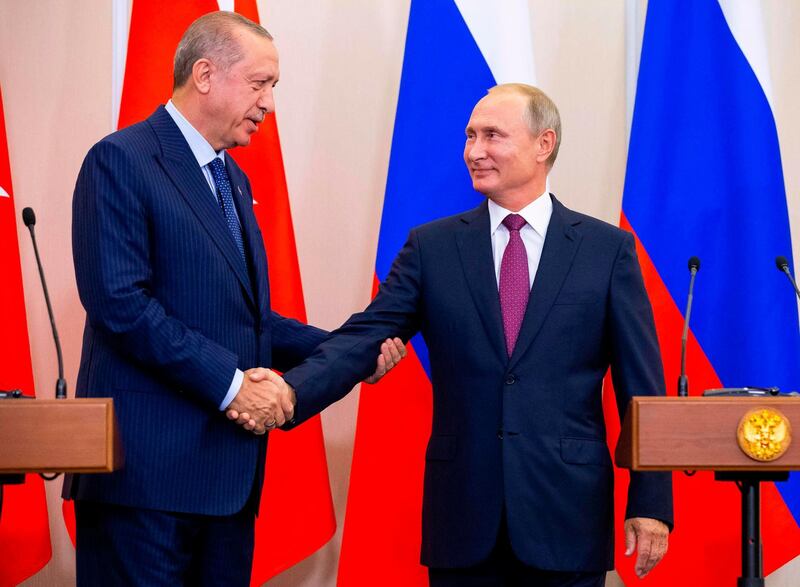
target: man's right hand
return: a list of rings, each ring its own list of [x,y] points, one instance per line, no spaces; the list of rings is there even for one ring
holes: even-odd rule
[[[241,416],[247,417],[244,427],[256,434],[263,434],[267,431],[281,426],[293,417],[295,400],[293,390],[275,373],[268,369],[262,368],[255,368],[244,372],[245,376],[241,388],[234,399],[227,408],[226,414],[231,420],[236,420]]]

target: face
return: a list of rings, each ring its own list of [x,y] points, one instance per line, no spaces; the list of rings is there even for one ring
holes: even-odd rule
[[[501,203],[508,201],[531,200],[539,196],[545,188],[547,169],[543,157],[542,135],[536,136],[531,132],[524,116],[527,105],[525,97],[517,94],[497,92],[486,96],[475,106],[466,129],[466,140],[464,152],[464,159],[470,173],[475,190]]]
[[[216,151],[237,146],[245,146],[250,143],[251,137],[266,114],[274,111],[273,90],[278,81],[279,75],[278,55],[272,41],[246,30],[240,30],[237,36],[241,51],[244,56],[225,71],[216,66],[212,62],[208,82],[206,128],[205,137]]]

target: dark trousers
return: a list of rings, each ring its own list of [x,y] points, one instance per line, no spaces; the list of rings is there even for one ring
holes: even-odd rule
[[[495,547],[486,560],[472,567],[451,569],[429,568],[430,587],[604,587],[606,572],[594,573],[568,572],[542,570],[527,566],[517,558],[511,546],[504,515]]]
[[[249,508],[231,516],[209,516],[155,511],[79,500],[75,502],[76,522],[76,566],[78,587],[94,587],[100,585],[131,586],[234,586],[249,587],[254,545],[255,516]]]

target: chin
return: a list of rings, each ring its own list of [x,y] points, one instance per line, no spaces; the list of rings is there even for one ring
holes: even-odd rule
[[[491,187],[486,183],[482,182],[478,180],[473,180],[473,189],[478,192],[484,194],[491,192]]]
[[[244,147],[248,146],[251,142],[251,135],[246,135],[236,139],[230,148],[237,147]]]

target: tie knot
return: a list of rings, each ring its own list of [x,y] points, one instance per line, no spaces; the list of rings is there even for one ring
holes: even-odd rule
[[[510,231],[519,231],[527,222],[521,215],[517,214],[508,214],[502,222],[505,227]]]
[[[216,181],[225,171],[225,167],[223,161],[219,157],[215,157],[208,165]]]

